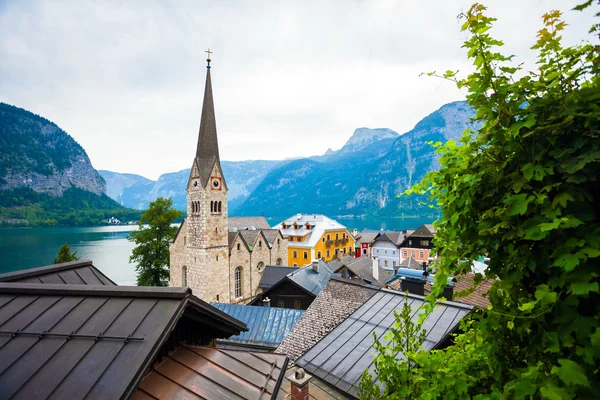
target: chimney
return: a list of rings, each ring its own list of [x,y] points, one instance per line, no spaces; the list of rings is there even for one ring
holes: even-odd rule
[[[423,270],[426,271],[427,269],[427,262],[423,261],[422,264]]]
[[[318,259],[317,261],[313,261],[312,263],[312,267],[314,271],[314,272],[319,273],[319,264]]]
[[[342,252],[338,249],[336,249],[336,258],[341,261],[343,257]]]
[[[426,281],[422,279],[419,279],[407,277],[401,277],[401,291],[404,292],[408,291],[410,294],[424,295],[424,286]]]
[[[263,299],[262,302],[263,307],[270,307],[270,303],[271,299],[268,297],[267,297]]]
[[[452,285],[446,285],[445,287],[442,295],[446,300],[451,301],[453,298],[453,294],[454,286]]]
[[[309,400],[309,382],[312,377],[311,375],[305,373],[305,372],[301,367],[288,378],[291,383],[291,400]]]
[[[373,278],[377,281],[379,280],[378,261],[376,258],[373,258],[372,261],[372,272]]]

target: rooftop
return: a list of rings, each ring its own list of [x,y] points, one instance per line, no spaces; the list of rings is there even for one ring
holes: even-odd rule
[[[51,265],[2,274],[0,274],[0,282],[44,283],[47,284],[66,284],[89,285],[104,285],[115,286],[117,285],[93,265],[91,260],[78,260],[76,261]]]
[[[284,236],[303,236],[310,235],[307,241],[301,242],[293,242],[293,247],[300,247],[313,248],[321,238],[325,232],[337,230],[346,230],[347,228],[338,222],[322,214],[298,214],[289,218],[272,228],[279,229]],[[307,222],[311,226],[310,230],[306,228]],[[299,228],[294,228],[294,223],[296,223]],[[284,223],[287,227],[283,228]]]
[[[269,229],[271,229],[265,217],[263,216],[253,216],[249,217],[228,217],[228,227],[229,231],[244,230]]]
[[[245,305],[217,303],[210,303],[215,307],[247,325],[249,331],[247,331],[220,341],[224,343],[240,344],[244,345],[268,347],[274,349],[281,343],[305,312],[304,310]]]
[[[261,277],[258,287],[263,289],[267,289],[284,278],[290,273],[295,271],[299,269],[299,267],[281,266],[266,266]]]

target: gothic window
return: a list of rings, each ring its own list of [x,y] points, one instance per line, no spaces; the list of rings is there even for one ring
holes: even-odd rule
[[[210,203],[210,209],[211,213],[214,212],[214,203],[212,200]]]
[[[259,241],[259,247],[262,247],[262,241]]]
[[[281,266],[282,264],[282,259],[280,258],[278,258],[276,262],[277,267],[278,266]]]
[[[242,267],[240,266],[236,268],[234,276],[235,296],[237,298],[242,297]]]
[[[280,242],[280,239],[277,239],[277,243],[279,246]]]
[[[184,237],[184,244],[185,246],[187,242],[186,237],[185,235]]]
[[[218,211],[220,214],[222,210],[221,205],[222,207],[222,203],[220,200],[218,203]]]
[[[187,266],[183,266],[182,269],[182,287],[187,287]]]
[[[241,248],[241,246],[238,242],[237,247],[238,252]]]

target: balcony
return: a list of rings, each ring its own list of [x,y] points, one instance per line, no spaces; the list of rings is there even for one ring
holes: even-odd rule
[[[334,241],[332,240],[326,240],[325,244],[328,248],[329,247],[334,244]]]

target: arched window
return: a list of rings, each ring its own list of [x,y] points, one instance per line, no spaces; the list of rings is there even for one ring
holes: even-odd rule
[[[283,265],[282,264],[282,259],[280,258],[279,257],[276,261],[276,265],[279,266]]]
[[[242,297],[242,267],[240,266],[235,269],[234,279],[235,295],[236,298]]]
[[[263,263],[262,261],[257,264],[257,269],[259,272],[263,272],[261,271],[263,270],[265,266],[264,261]]]
[[[237,246],[237,247],[238,252],[241,248],[240,243],[238,243]]]
[[[221,205],[222,207],[222,203],[220,200],[218,203],[218,212],[221,213],[222,211]]]
[[[214,203],[212,200],[210,203],[210,209],[211,213],[214,212]]]
[[[259,241],[259,247],[262,247],[262,241]]]
[[[187,266],[183,266],[182,269],[182,287],[187,287]]]

